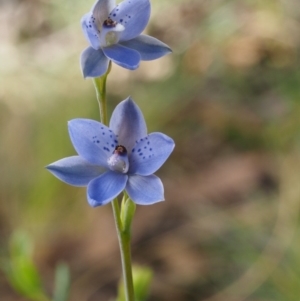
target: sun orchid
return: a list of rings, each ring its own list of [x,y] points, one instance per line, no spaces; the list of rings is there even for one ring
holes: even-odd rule
[[[90,47],[86,48],[81,55],[81,67],[84,77],[97,77],[101,76],[107,71],[109,60],[125,68],[132,70],[137,69],[141,60],[153,60],[161,57],[171,52],[171,50],[168,46],[157,39],[147,35],[140,34],[145,28],[149,20],[151,7],[149,0],[125,0],[115,6],[115,0],[97,0],[89,13],[85,14],[81,21],[83,31],[85,36],[90,44]]]
[[[94,207],[106,204],[114,199],[125,189],[130,198],[137,204],[148,205],[164,200],[164,191],[162,181],[152,173],[157,171],[170,155],[174,147],[174,140],[162,133],[152,133],[147,135],[147,127],[142,112],[131,98],[127,99],[118,104],[113,113],[108,127],[99,122],[88,119],[76,119],[69,121],[69,134],[74,147],[79,155],[65,158],[57,161],[47,166],[48,170],[61,180],[71,185],[78,186],[87,186],[87,198],[90,205]]]

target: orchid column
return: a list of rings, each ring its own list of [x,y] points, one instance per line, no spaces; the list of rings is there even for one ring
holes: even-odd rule
[[[113,112],[108,126],[107,122],[106,101],[106,80],[111,68],[111,61],[129,70],[137,69],[141,60],[153,60],[172,52],[168,46],[155,38],[145,35],[141,35],[149,20],[150,12],[150,0],[126,0],[115,6],[115,2],[111,0],[99,0],[94,5],[91,11],[82,18],[82,25],[83,31],[90,45],[81,55],[81,68],[84,76],[93,78],[100,109],[101,122],[87,119],[74,119],[69,122],[69,134],[74,147],[78,155],[65,158],[46,166],[56,177],[70,185],[87,187],[87,200],[92,207],[101,206],[111,202],[112,204],[121,253],[126,300],[131,301],[135,300],[132,277],[130,247],[131,224],[135,209],[135,204],[148,205],[164,200],[164,191],[162,181],[154,173],[158,170],[170,155],[174,147],[174,143],[171,138],[161,133],[155,133],[147,134],[147,128],[142,112],[132,99],[128,98],[118,104]],[[123,193],[123,198],[120,209],[117,197]]]

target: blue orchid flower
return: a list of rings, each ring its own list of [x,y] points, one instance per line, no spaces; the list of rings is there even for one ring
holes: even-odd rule
[[[59,179],[71,185],[78,186],[87,186],[87,197],[89,204],[93,207],[100,206],[109,203],[125,189],[130,198],[137,204],[148,205],[164,200],[164,189],[161,180],[152,173],[157,171],[170,155],[175,145],[171,138],[162,133],[152,133],[147,135],[147,127],[142,112],[130,97],[118,104],[113,113],[108,127],[99,122],[88,119],[74,119],[68,123],[70,137],[78,156],[72,156],[57,161],[47,166],[47,169]]]
[[[161,57],[171,52],[171,50],[168,46],[157,39],[147,35],[141,35],[149,20],[150,14],[150,4],[149,0],[125,0],[116,6],[114,0],[98,0],[93,6],[91,11],[83,16],[81,23],[84,34],[91,46],[84,50],[81,56],[81,67],[84,77],[97,77],[101,76],[107,71],[109,60],[125,68],[132,70],[137,69],[141,60],[153,60]]]

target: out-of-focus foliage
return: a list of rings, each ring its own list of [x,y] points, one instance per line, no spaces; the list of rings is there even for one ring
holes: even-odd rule
[[[1,269],[5,274],[9,282],[17,292],[29,300],[36,301],[49,301],[50,299],[47,295],[42,284],[42,280],[32,258],[33,252],[33,245],[27,234],[21,231],[17,231],[11,236],[10,245],[10,253],[7,259],[1,262]],[[67,301],[69,296],[70,279],[68,267],[64,264],[58,264],[56,269],[53,301]]]
[[[12,236],[10,250],[10,256],[7,261],[2,263],[2,269],[9,280],[11,284],[20,294],[26,296],[29,300],[38,301],[47,301],[48,299],[44,292],[39,274],[32,260],[32,246],[29,240],[24,233],[18,232]]]
[[[53,301],[67,301],[69,298],[70,278],[70,274],[69,269],[67,265],[63,263],[62,263],[58,265],[57,265],[56,269],[55,278],[55,288],[54,292]]]
[[[132,269],[133,275],[133,279],[135,294],[135,300],[138,301],[146,301],[149,294],[150,289],[150,285],[153,277],[153,273],[151,269],[147,267],[135,266],[134,265]],[[126,301],[123,282],[122,280],[119,284],[118,291],[118,297],[115,301]]]
[[[299,154],[300,128],[300,70],[299,62],[300,40],[300,8],[298,0],[211,0],[153,0],[151,20],[146,32],[172,46],[173,54],[156,61],[142,63],[138,70],[131,72],[114,66],[108,80],[109,112],[121,100],[131,95],[143,111],[150,131],[161,131],[173,137],[176,142],[175,152],[159,174],[165,184],[166,202],[150,207],[138,206],[133,224],[133,260],[137,263],[150,266],[155,270],[149,300],[191,301],[195,300],[220,301],[228,300],[279,301],[299,300],[299,245],[298,241],[300,196],[300,158]],[[34,261],[38,267],[47,291],[53,292],[53,274],[57,262],[66,261],[70,267],[72,281],[70,301],[116,299],[120,268],[117,240],[110,206],[94,209],[87,205],[84,189],[67,186],[45,171],[44,166],[60,158],[75,154],[68,136],[67,121],[78,117],[99,119],[98,107],[92,82],[81,78],[78,57],[87,44],[82,35],[79,20],[89,9],[94,1],[65,0],[6,0],[0,2],[0,58],[0,161],[1,167],[0,190],[0,247],[2,259],[7,260],[10,235],[19,228],[29,232],[36,241]],[[0,300],[22,300],[9,284],[5,275],[0,274]]]

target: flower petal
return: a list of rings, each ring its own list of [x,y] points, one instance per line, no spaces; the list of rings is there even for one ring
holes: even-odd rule
[[[96,50],[91,47],[89,47],[83,51],[81,55],[80,64],[81,64],[81,68],[84,78],[89,77],[99,77],[103,75],[107,70],[109,61],[102,51],[101,49],[97,50]]]
[[[129,177],[126,187],[126,190],[129,196],[136,204],[145,205],[150,205],[164,200],[164,190],[163,185],[161,181],[157,176],[153,175],[145,176],[133,175]]]
[[[128,177],[127,175],[118,172],[108,171],[99,177],[91,181],[88,186],[87,192],[87,196],[89,204],[93,207],[104,205],[111,201],[121,193],[125,188]]]
[[[139,140],[136,144],[130,156],[129,161],[130,163],[129,174],[136,174],[146,176],[151,174],[157,171],[166,160],[169,156],[173,150],[175,145],[173,140],[169,137],[161,133],[152,133],[146,137]]]
[[[74,147],[78,154],[86,160],[92,164],[95,164],[104,167],[108,167],[107,159],[113,152],[118,142],[114,133],[107,127],[99,122],[93,120],[87,119],[74,119],[68,122],[69,130],[69,134]]]
[[[52,174],[62,181],[68,184],[76,186],[87,186],[90,181],[102,174],[105,170],[104,168],[96,165],[91,164],[79,156],[72,156],[57,161],[45,167],[52,173]]]
[[[100,48],[99,31],[97,27],[96,21],[91,12],[84,15],[81,20],[81,24],[84,35],[92,47],[96,50]]]
[[[113,9],[115,6],[115,0],[97,0],[92,9],[92,13],[97,23],[99,29],[102,25],[104,21],[108,18],[109,14]]]
[[[130,97],[119,103],[114,110],[111,117],[109,126],[117,136],[119,144],[124,146],[127,150],[128,154],[130,154],[132,149],[136,142],[138,140],[147,135],[147,127],[142,113],[140,109]]]
[[[115,44],[109,47],[103,47],[103,51],[105,55],[115,63],[121,66],[122,67],[132,70],[137,69],[139,65],[140,61],[140,55],[137,51],[123,46],[118,44]]]
[[[112,20],[122,24],[126,29],[122,32],[120,40],[123,41],[129,40],[139,35],[144,29],[148,23],[150,15],[151,8],[149,0],[124,0],[118,5],[112,11],[109,16]]]
[[[167,46],[167,45],[155,38],[147,35],[139,35],[139,36],[131,40],[123,42],[121,44],[129,48],[134,49],[139,52],[141,56],[141,60],[146,60],[144,61],[153,60],[159,58],[173,51]]]

